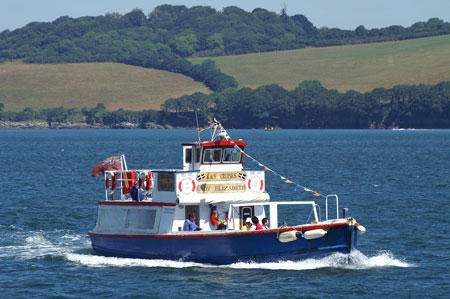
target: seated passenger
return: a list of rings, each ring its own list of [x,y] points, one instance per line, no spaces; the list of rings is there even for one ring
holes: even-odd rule
[[[250,217],[248,217],[245,222],[247,229],[248,230],[252,230],[256,229],[252,226],[252,221]]]
[[[263,228],[259,222],[259,221],[258,217],[254,216],[252,218],[253,225],[255,226],[255,230],[263,230]]]
[[[263,229],[269,229],[269,222],[268,218],[264,218],[263,217],[262,222]]]
[[[195,213],[190,213],[189,215],[189,219],[186,219],[184,224],[183,229],[185,231],[198,231],[202,229],[195,223],[196,216]]]

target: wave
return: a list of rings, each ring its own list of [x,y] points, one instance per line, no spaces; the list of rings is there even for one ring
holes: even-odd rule
[[[0,254],[0,258],[5,258],[12,257],[25,260],[38,258],[51,257],[63,257],[67,254],[82,249],[90,248],[90,244],[84,236],[79,234],[73,234],[62,231],[57,231],[50,233],[41,232],[31,232],[20,234],[16,234],[14,237],[4,241],[1,247]]]

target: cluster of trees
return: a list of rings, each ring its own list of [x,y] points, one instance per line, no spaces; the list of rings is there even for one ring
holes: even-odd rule
[[[335,28],[317,28],[303,15],[288,16],[284,8],[279,14],[258,8],[249,13],[237,7],[228,7],[219,12],[209,6],[197,6],[190,8],[183,6],[162,5],[157,7],[147,16],[140,10],[136,9],[124,15],[115,13],[102,16],[77,18],[61,17],[50,23],[42,22],[33,22],[19,29],[12,31],[6,30],[0,33],[0,61],[17,60],[32,63],[114,62],[154,68],[184,74],[204,83],[214,91],[221,91],[231,87],[238,87],[235,79],[224,74],[210,61],[200,65],[194,65],[184,58],[192,56],[205,56],[259,52],[301,48],[307,46],[324,46],[412,38],[450,33],[450,24],[436,18],[431,19],[426,22],[418,22],[407,28],[399,26],[368,30],[361,26],[353,30],[343,30]]]
[[[344,93],[324,88],[319,81],[303,81],[295,90],[289,91],[275,84],[263,86],[256,88],[228,89],[223,92],[206,95],[199,93],[174,99],[167,100],[162,106],[163,111],[177,115],[177,121],[194,126],[194,118],[193,114],[196,109],[202,112],[201,117],[210,117],[214,115],[228,128],[261,128],[267,125],[284,128],[387,128],[391,127],[420,128],[450,128],[450,82],[442,82],[436,85],[400,85],[389,89],[377,88],[370,92],[362,93],[351,90]]]
[[[231,88],[208,95],[201,93],[197,93],[167,100],[162,106],[160,111],[149,110],[137,111],[122,110],[108,111],[103,104],[98,104],[96,108],[65,109],[61,107],[35,111],[27,107],[22,112],[2,111],[3,106],[0,102],[0,120],[21,121],[38,119],[47,121],[50,125],[54,122],[85,122],[89,124],[101,124],[113,126],[125,122],[135,123],[143,127],[150,122],[162,125],[170,125],[178,127],[196,127],[196,110],[200,124],[204,124],[214,116],[229,128],[261,128],[267,125],[284,128],[350,128],[354,129],[402,127],[409,128],[450,128],[450,82],[442,82],[436,85],[399,85],[390,89],[378,88],[366,93],[362,93],[351,90],[344,93],[324,88],[319,81],[303,81],[295,90],[289,91],[275,84],[263,86],[253,89],[247,88],[237,89]]]
[[[115,111],[108,111],[103,103],[100,103],[95,107],[72,108],[68,109],[61,107],[42,109],[37,111],[30,108],[26,108],[22,111],[2,111],[3,105],[4,104],[0,103],[0,120],[16,122],[29,121],[37,121],[35,120],[45,121],[51,126],[55,123],[62,123],[66,122],[73,123],[99,124],[112,126],[122,123],[127,123],[144,124],[150,122],[157,122],[160,117],[157,113],[161,113],[153,110],[133,111],[120,109]]]

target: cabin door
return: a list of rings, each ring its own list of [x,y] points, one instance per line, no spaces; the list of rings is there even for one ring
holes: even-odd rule
[[[189,218],[189,214],[192,212],[196,215],[196,219],[195,222],[198,226],[200,225],[199,222],[200,217],[199,212],[199,207],[198,205],[194,205],[192,206],[185,206],[185,219],[187,219]]]
[[[254,216],[254,206],[244,206],[240,207],[239,216],[240,214],[240,227],[244,226],[245,225],[245,221],[248,217],[251,218]]]

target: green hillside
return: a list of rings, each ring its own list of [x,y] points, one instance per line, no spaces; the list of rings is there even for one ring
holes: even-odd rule
[[[63,106],[67,108],[94,107],[99,103],[104,103],[107,109],[113,110],[121,108],[132,110],[154,109],[159,110],[162,103],[168,98],[181,96],[198,92],[209,93],[210,91],[202,84],[186,76],[165,71],[114,63],[45,64],[33,64],[7,63],[0,65],[0,103],[4,104],[4,110],[19,111],[27,107],[37,110],[45,108]]]
[[[364,92],[379,87],[390,88],[399,84],[435,84],[442,81],[450,81],[450,35],[441,36],[410,40],[380,43],[305,49],[230,56],[215,57],[211,58],[223,72],[236,78],[240,87],[248,87],[255,88],[262,85],[275,83],[291,90],[304,80],[320,80],[326,88],[344,91],[351,89]],[[194,63],[199,63],[208,58],[194,58],[189,60]]]

